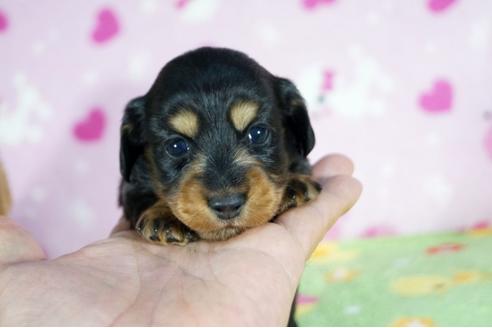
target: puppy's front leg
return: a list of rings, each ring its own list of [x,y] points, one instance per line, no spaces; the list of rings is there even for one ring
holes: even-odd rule
[[[151,242],[161,244],[173,244],[183,246],[199,239],[198,235],[178,220],[172,213],[167,205],[162,202],[158,202],[142,213],[136,224],[136,230],[142,237]]]
[[[279,215],[291,208],[297,207],[302,205],[316,198],[321,190],[321,186],[316,182],[312,180],[310,176],[301,174],[294,174],[289,181],[285,190],[282,202],[277,213]]]

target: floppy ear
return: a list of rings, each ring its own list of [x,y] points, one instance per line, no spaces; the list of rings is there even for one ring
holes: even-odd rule
[[[313,148],[315,143],[315,138],[313,130],[311,126],[306,106],[304,100],[295,86],[290,80],[282,78],[275,78],[277,96],[282,113],[283,111],[284,126],[287,131],[288,135],[293,136],[296,148],[303,157],[307,156]]]
[[[129,182],[132,169],[137,159],[143,152],[144,148],[143,131],[143,127],[145,107],[145,97],[138,97],[129,102],[125,109],[120,132],[121,136],[120,141],[120,171],[124,179]]]

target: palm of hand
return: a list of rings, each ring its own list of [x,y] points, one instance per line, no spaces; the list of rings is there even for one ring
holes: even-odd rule
[[[264,323],[275,324],[281,318],[287,318],[289,305],[288,300],[293,298],[301,269],[299,258],[304,256],[301,250],[296,248],[288,232],[279,225],[271,223],[254,231],[247,232],[230,243],[195,243],[185,247],[174,246],[164,247],[146,243],[132,232],[121,232],[102,242],[90,245],[76,252],[49,262],[38,262],[18,265],[8,270],[9,277],[19,279],[15,285],[9,285],[4,291],[4,298],[12,294],[21,309],[30,309],[22,315],[30,322],[56,324],[99,325],[134,325],[227,324],[241,322],[245,324]],[[261,307],[265,303],[272,305],[267,309]],[[55,316],[52,309],[58,309]],[[48,300],[43,295],[50,295]]]
[[[324,190],[312,205],[287,212],[274,222],[248,231],[228,241],[211,243],[203,242],[192,243],[185,247],[152,245],[142,240],[132,231],[121,231],[113,234],[110,238],[87,246],[78,251],[53,260],[31,261],[40,258],[38,246],[31,240],[24,243],[23,260],[9,265],[2,265],[2,255],[0,251],[0,324],[78,325],[278,325],[287,323],[290,306],[303,269],[304,262],[326,231],[342,213],[352,206],[360,193],[360,186],[357,181],[347,175],[326,178],[323,184]],[[342,174],[351,174],[351,165],[340,165],[341,158],[327,158],[324,165],[332,171],[324,176]],[[310,220],[311,224],[299,225],[299,220]],[[322,162],[318,167],[318,171],[324,167]]]

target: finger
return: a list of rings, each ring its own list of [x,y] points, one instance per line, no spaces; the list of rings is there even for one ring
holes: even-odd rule
[[[347,175],[337,175],[325,179],[322,184],[322,190],[317,199],[304,206],[290,210],[279,217],[276,222],[284,226],[299,243],[304,249],[306,258],[308,258],[314,249],[322,239],[329,229],[336,221],[341,216],[349,210],[353,206],[360,196],[362,189],[361,183],[357,180]]]
[[[40,260],[45,259],[46,256],[39,245],[28,232],[19,226],[14,222],[5,217],[0,217],[0,267],[6,264],[27,261]]]
[[[117,233],[122,231],[129,230],[130,228],[130,223],[125,217],[121,217],[118,222],[112,230],[110,234],[110,236],[112,236]]]
[[[352,175],[354,168],[353,162],[347,157],[341,154],[332,154],[323,157],[314,165],[312,170],[312,174],[315,179],[320,180],[327,177],[338,175]]]

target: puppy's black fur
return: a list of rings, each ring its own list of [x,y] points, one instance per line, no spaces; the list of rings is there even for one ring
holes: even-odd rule
[[[125,110],[121,131],[120,165],[122,177],[119,201],[124,210],[124,215],[142,236],[149,241],[165,244],[170,243],[182,245],[198,239],[225,240],[248,228],[265,223],[292,207],[301,205],[315,197],[319,191],[319,186],[309,178],[310,166],[306,158],[314,145],[315,139],[304,102],[295,86],[289,80],[274,76],[252,59],[238,51],[207,47],[188,52],[174,59],[164,66],[148,93],[131,101]]]

